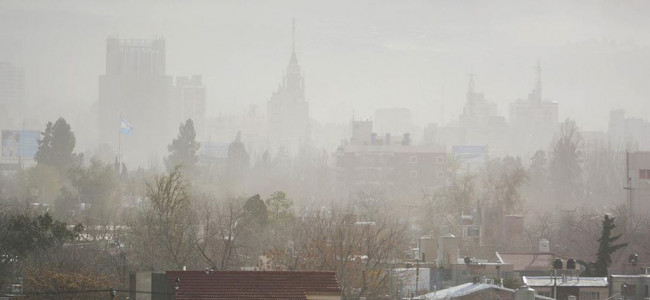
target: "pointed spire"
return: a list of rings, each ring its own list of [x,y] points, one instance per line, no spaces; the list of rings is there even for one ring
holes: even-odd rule
[[[295,50],[295,18],[293,18],[292,21],[292,52],[289,65],[296,65],[298,64],[297,60],[297,56]]]
[[[292,53],[295,53],[295,18],[293,18],[292,21]]]

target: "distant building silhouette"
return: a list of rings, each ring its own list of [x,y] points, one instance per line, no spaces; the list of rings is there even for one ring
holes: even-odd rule
[[[0,62],[0,128],[8,129],[13,127],[14,130],[19,127],[21,122],[21,118],[23,114],[24,104],[24,74],[22,69],[8,62]]]
[[[650,150],[650,122],[640,118],[634,118],[626,117],[624,110],[614,110],[610,112],[610,116],[608,128],[609,141],[616,147],[624,147],[630,150]]]
[[[273,93],[271,98],[267,103],[267,115],[270,145],[272,150],[282,148],[286,149],[293,154],[300,144],[307,142],[310,136],[309,111],[309,105],[306,100],[304,76],[298,63],[297,56],[295,50],[295,38],[292,38],[292,54],[283,80],[280,84],[276,92]],[[295,21],[294,24],[292,37],[295,37]]]
[[[432,193],[435,189],[444,186],[446,182],[447,153],[443,147],[431,145],[412,145],[409,133],[393,137],[389,134],[378,135],[372,131],[372,121],[353,121],[352,136],[349,142],[344,142],[335,153],[336,177],[339,190],[350,195],[379,193],[397,201],[416,199],[423,191]]]
[[[206,97],[205,87],[202,81],[202,77],[199,75],[193,75],[190,77],[176,77],[176,81],[174,86],[173,101],[173,112],[176,125],[192,118],[198,141],[203,141],[205,138],[205,119]]]
[[[558,119],[558,103],[549,101],[542,98],[541,64],[538,60],[537,69],[537,80],[535,88],[530,93],[527,99],[520,99],[515,102],[510,104],[510,122],[513,129],[514,136],[521,147],[525,147],[520,151],[523,153],[531,154],[540,149],[546,149],[551,142],[558,129],[559,124]]]
[[[376,132],[387,133],[395,135],[400,135],[405,133],[409,133],[413,131],[412,114],[410,110],[406,108],[382,108],[375,111],[374,127]]]
[[[427,144],[442,144],[452,148],[455,146],[478,146],[487,147],[489,145],[490,152],[498,155],[506,153],[510,150],[507,144],[509,129],[504,117],[497,115],[497,105],[493,102],[486,99],[483,93],[475,92],[474,74],[470,74],[465,105],[462,113],[459,118],[446,126],[439,128],[430,126],[426,131],[429,136],[425,138]],[[432,137],[435,133],[438,137]]]
[[[126,150],[126,158],[141,161],[146,161],[152,158],[159,160],[166,154],[166,146],[173,136],[173,128],[178,125],[170,122],[171,112],[172,78],[166,74],[166,52],[164,39],[126,39],[108,38],[106,52],[106,74],[99,77],[99,96],[98,109],[99,135],[100,141],[118,148],[119,117],[125,118],[133,127],[133,135],[123,142],[122,148]]]

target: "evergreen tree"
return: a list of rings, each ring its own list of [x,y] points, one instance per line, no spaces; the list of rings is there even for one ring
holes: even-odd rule
[[[622,248],[627,246],[627,243],[623,243],[614,245],[613,243],[621,237],[621,235],[612,236],[612,232],[615,227],[614,218],[611,218],[605,214],[602,224],[601,236],[598,240],[599,244],[599,248],[597,254],[597,258],[595,262],[587,262],[580,260],[578,262],[585,267],[585,271],[580,275],[587,277],[604,277],[608,276],[608,268],[612,263],[611,254]]]
[[[249,155],[246,150],[245,146],[241,140],[241,132],[238,132],[236,137],[234,141],[230,144],[228,149],[227,166],[227,176],[232,180],[236,181],[244,177],[245,173],[249,166]]]
[[[56,168],[61,174],[65,174],[70,167],[76,162],[80,162],[82,156],[73,153],[76,141],[74,134],[71,130],[70,126],[63,118],[59,118],[55,123],[47,122],[45,131],[41,133],[43,138],[39,140],[39,148],[36,154],[35,159],[38,164],[48,165]]]
[[[247,217],[251,219],[254,223],[262,227],[266,226],[268,219],[268,215],[267,206],[261,198],[259,194],[257,194],[246,200],[244,207],[244,211]]]
[[[612,263],[611,254],[622,248],[627,246],[627,243],[615,244],[613,243],[622,236],[620,235],[612,236],[612,232],[615,227],[614,218],[610,218],[605,214],[602,224],[602,231],[600,239],[598,239],[599,243],[599,247],[595,264],[595,276],[605,277],[608,276],[608,268]]]
[[[170,154],[165,160],[165,162],[168,172],[172,172],[176,166],[182,166],[186,174],[192,174],[195,169],[198,162],[198,158],[197,153],[201,145],[196,140],[196,133],[192,119],[188,119],[185,124],[181,123],[179,127],[179,133],[177,138],[173,139],[171,144],[167,146]]]

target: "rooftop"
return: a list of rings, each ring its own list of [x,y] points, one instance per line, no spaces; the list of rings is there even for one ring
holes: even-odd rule
[[[513,270],[517,271],[528,270],[551,270],[553,260],[557,257],[553,253],[547,252],[519,253],[502,253],[496,252],[497,262],[504,263],[513,264]]]
[[[501,291],[514,293],[515,290],[507,288],[497,285],[486,283],[467,283],[441,290],[431,293],[426,294],[413,299],[432,300],[442,300],[466,296],[471,294],[489,289],[496,289]],[[544,296],[535,295],[535,300],[547,300],[552,299]]]
[[[557,276],[557,287],[608,287],[608,277],[565,277],[564,280],[562,276]],[[524,276],[522,277],[524,284],[525,284],[531,287],[550,287],[554,286],[554,281],[552,276]]]
[[[175,293],[175,299],[179,300],[194,299],[208,299],[212,300],[223,299],[253,299],[257,300],[264,299],[307,299],[307,295],[340,295],[341,290],[334,272],[300,272],[278,271],[169,271],[166,274],[170,285]]]

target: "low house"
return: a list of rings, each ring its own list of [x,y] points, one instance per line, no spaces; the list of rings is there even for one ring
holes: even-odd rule
[[[467,283],[441,290],[430,293],[413,298],[413,299],[428,300],[520,300],[553,300],[550,298],[535,294],[534,291],[527,288],[521,288],[516,291],[512,289],[506,288],[499,285],[495,285],[492,281],[488,280],[483,282]],[[516,293],[521,293],[520,289],[527,293],[529,297],[515,297]]]
[[[341,290],[334,272],[271,271],[207,271],[167,271],[166,275],[170,289],[176,300],[200,299],[205,300],[232,299],[255,299],[326,300],[341,300]]]
[[[650,285],[650,270],[646,270],[646,274],[628,275],[610,275],[610,284],[609,289],[610,293],[614,299],[637,300],[643,300],[650,299],[649,287]]]
[[[562,300],[567,300],[570,296],[574,296],[579,300],[605,300],[609,298],[609,290],[607,277],[591,277],[565,276],[524,276],[523,279],[524,284],[536,290],[537,294]],[[557,297],[552,296],[556,290]]]

